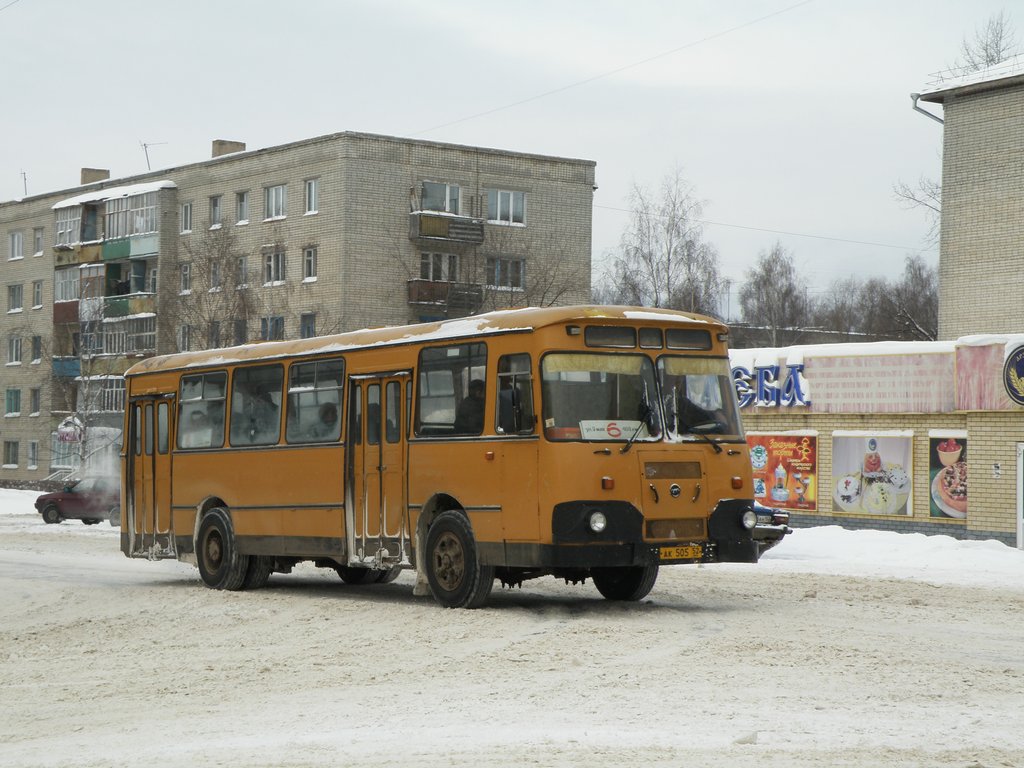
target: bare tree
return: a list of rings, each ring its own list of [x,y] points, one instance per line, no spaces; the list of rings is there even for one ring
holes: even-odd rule
[[[164,322],[176,330],[174,345],[177,350],[211,348],[249,342],[267,336],[284,335],[286,327],[298,327],[301,305],[294,300],[299,262],[292,254],[288,264],[282,237],[276,237],[274,243],[250,252],[240,246],[232,228],[220,228],[206,231],[198,238],[184,243],[177,264],[187,266],[189,287],[162,304]],[[340,330],[341,318],[321,304],[316,311],[316,332],[320,335]],[[273,318],[280,318],[281,328],[262,327],[264,323],[270,324]],[[181,328],[189,329],[183,335]]]
[[[893,190],[895,197],[908,209],[919,208],[924,210],[928,218],[929,228],[924,240],[931,245],[937,243],[941,218],[941,184],[922,175],[915,186],[909,185],[905,182],[901,181],[894,185]]]
[[[803,337],[812,316],[812,305],[806,282],[798,273],[792,257],[780,243],[776,242],[770,249],[761,251],[755,266],[746,272],[746,278],[740,289],[740,303],[744,322],[747,326],[747,335],[761,338],[761,343],[771,346],[795,343]]]
[[[963,38],[960,49],[960,57],[954,69],[961,74],[966,74],[984,69],[1007,59],[1017,49],[1017,40],[1011,19],[1004,9],[989,17],[984,26],[976,29],[973,39]]]
[[[906,257],[904,273],[900,281],[893,286],[893,316],[902,337],[911,340],[936,340],[938,336],[938,276],[935,268],[925,263],[919,255]]]
[[[862,334],[862,321],[860,295],[863,289],[863,281],[855,276],[834,280],[823,296],[813,305],[813,326],[836,334],[836,341],[849,340]]]
[[[602,297],[617,303],[670,308],[719,316],[722,287],[717,252],[712,245],[704,241],[701,221],[702,205],[678,168],[663,180],[657,196],[635,184],[630,195],[630,218],[621,238],[619,250],[599,290]]]

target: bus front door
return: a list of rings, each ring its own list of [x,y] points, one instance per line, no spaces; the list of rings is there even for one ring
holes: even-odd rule
[[[350,409],[348,445],[351,464],[350,485],[352,489],[346,509],[350,564],[374,565],[378,567],[409,562],[409,539],[406,502],[407,414],[404,407],[411,378],[407,372],[393,374],[350,377]]]
[[[125,508],[122,512],[122,535],[127,535],[128,555],[153,558],[174,557],[171,527],[170,470],[170,422],[173,412],[173,396],[138,398],[131,403],[128,443],[125,450],[128,457]]]

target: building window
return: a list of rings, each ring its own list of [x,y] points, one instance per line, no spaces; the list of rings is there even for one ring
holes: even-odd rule
[[[222,222],[222,196],[219,195],[209,197],[209,216],[210,228],[216,228],[221,226]]]
[[[303,280],[310,281],[316,280],[317,276],[317,267],[318,249],[315,247],[306,247],[303,252]]]
[[[192,330],[190,325],[181,325],[178,329],[177,339],[178,351],[183,352],[190,351],[191,345],[191,340]]]
[[[284,318],[280,316],[274,316],[270,317],[265,317],[261,318],[261,339],[266,341],[273,340],[282,340],[284,337]]]
[[[457,254],[429,253],[423,252],[421,256],[421,279],[433,281],[445,281],[454,282],[458,280],[458,258]]]
[[[19,336],[10,336],[8,342],[8,364],[20,364],[22,360],[22,338]]]
[[[499,257],[487,257],[487,281],[489,285],[497,287],[522,289],[525,285],[525,263],[523,259],[519,259]]]
[[[264,284],[270,285],[282,283],[285,279],[285,253],[282,251],[272,251],[266,253],[264,257]]]
[[[18,449],[19,445],[17,441],[4,441],[4,453],[3,464],[4,468],[17,468],[18,464]]]
[[[210,277],[209,282],[210,284],[209,291],[219,291],[222,287],[222,273],[220,260],[211,260],[210,265]]]
[[[181,233],[188,233],[192,231],[192,203],[185,203],[181,205],[180,212],[180,217]]]
[[[247,288],[248,286],[249,275],[248,256],[244,255],[238,257],[236,264],[237,271],[236,280],[237,288]]]
[[[211,349],[219,348],[221,345],[221,329],[219,321],[213,320],[208,325],[207,347]]]
[[[32,285],[32,304],[34,310],[42,307],[42,296],[43,280],[35,280]]]
[[[147,283],[146,290],[150,293],[156,293],[157,289],[157,266],[151,266],[147,272]]]
[[[55,244],[60,245],[68,245],[79,242],[82,210],[81,205],[76,205],[56,209],[56,223]]]
[[[8,416],[20,416],[20,399],[21,393],[20,389],[6,389],[6,405],[5,414]]]
[[[23,310],[23,284],[8,285],[8,312],[19,312]]]
[[[23,248],[23,234],[19,231],[9,232],[9,260],[21,259],[24,257]]]
[[[36,469],[38,466],[38,448],[39,444],[38,441],[30,441],[28,444],[27,469]]]
[[[525,224],[525,193],[493,189],[487,189],[488,211],[487,215],[488,221],[495,223],[516,224]]]
[[[41,408],[41,388],[30,388],[30,415],[35,416],[39,415]]]
[[[247,224],[249,220],[249,203],[250,199],[248,190],[236,193],[236,224]]]
[[[129,197],[129,234],[144,234],[158,231],[157,192],[150,192]]]
[[[276,185],[265,188],[265,220],[270,220],[286,217],[286,185]]]
[[[191,292],[191,264],[188,263],[180,265],[180,293],[186,294]]]
[[[33,363],[40,363],[42,356],[42,337],[39,335],[35,335],[31,337],[31,359]]]
[[[234,320],[233,327],[233,341],[234,345],[241,345],[247,343],[248,339],[247,320],[244,318],[238,318]]]
[[[129,200],[126,196],[105,201],[105,221],[104,232],[107,239],[123,238],[129,236]]]
[[[76,267],[55,270],[55,291],[54,302],[77,300],[79,298],[80,278],[80,270]]]
[[[156,320],[154,315],[132,317],[123,319],[112,319],[103,323],[102,336],[102,351],[108,354],[129,354],[151,352],[155,350],[155,338]]]
[[[460,213],[459,186],[445,183],[424,181],[422,185],[421,206],[422,210],[441,211],[456,214]]]
[[[311,338],[316,336],[316,317],[315,313],[302,313],[300,317],[300,338]]]
[[[319,188],[319,179],[307,179],[305,182],[305,214],[314,214],[318,212]]]
[[[44,246],[44,228],[38,227],[33,229],[33,256],[40,256],[43,254]]]

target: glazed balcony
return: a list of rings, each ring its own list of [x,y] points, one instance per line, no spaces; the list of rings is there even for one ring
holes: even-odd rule
[[[484,242],[484,223],[482,219],[434,211],[415,211],[410,214],[410,239],[415,241],[478,244]]]

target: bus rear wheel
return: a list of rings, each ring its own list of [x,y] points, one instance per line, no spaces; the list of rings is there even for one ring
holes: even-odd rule
[[[609,600],[620,601],[638,601],[647,595],[653,587],[656,581],[658,573],[658,565],[646,566],[606,567],[591,569],[591,576],[596,587],[603,597]]]
[[[196,545],[198,567],[203,581],[211,588],[225,590],[240,590],[244,584],[249,564],[249,557],[239,553],[229,515],[223,508],[213,508],[200,521]]]
[[[453,608],[477,608],[485,602],[491,591],[494,579],[494,567],[480,564],[476,545],[468,518],[462,512],[450,510],[441,513],[428,530],[426,544],[427,566],[427,579],[436,601],[444,607]]]

